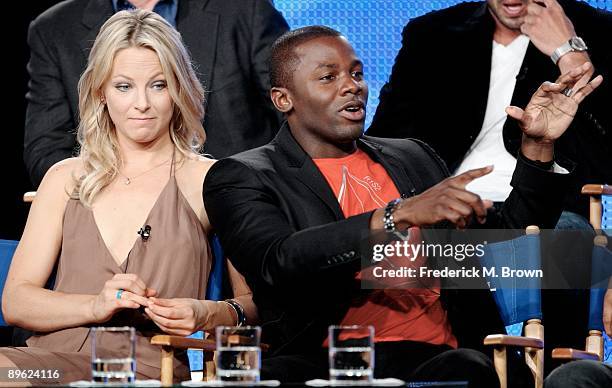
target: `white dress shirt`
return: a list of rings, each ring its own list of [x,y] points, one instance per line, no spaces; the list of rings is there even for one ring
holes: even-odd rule
[[[505,148],[503,141],[503,128],[507,118],[505,108],[510,105],[518,74],[529,44],[529,37],[521,35],[506,46],[493,41],[490,83],[486,111],[481,131],[455,172],[455,176],[468,170],[494,164],[494,170],[489,174],[471,182],[466,189],[479,195],[484,199],[502,202],[507,198],[511,190],[510,181],[516,165],[516,157],[510,154]]]

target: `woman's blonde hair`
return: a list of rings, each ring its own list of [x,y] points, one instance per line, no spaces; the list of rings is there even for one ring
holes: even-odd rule
[[[120,50],[133,47],[140,47],[152,50],[158,55],[173,104],[173,112],[170,122],[170,136],[176,148],[184,155],[196,153],[201,149],[205,140],[205,134],[202,124],[204,113],[204,91],[193,69],[189,55],[183,44],[179,33],[162,18],[155,13],[143,10],[118,12],[106,21],[99,31],[90,53],[87,66],[78,83],[80,120],[77,136],[80,147],[80,156],[83,161],[85,172],[83,176],[75,177],[76,185],[74,196],[79,198],[85,205],[91,206],[95,196],[116,177],[122,162],[115,128],[105,104],[102,101],[102,89],[111,74],[114,59]]]

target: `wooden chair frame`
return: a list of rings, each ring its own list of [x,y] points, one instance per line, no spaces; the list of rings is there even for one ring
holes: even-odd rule
[[[598,330],[590,330],[586,339],[584,350],[569,348],[557,348],[553,349],[552,354],[553,359],[568,361],[575,360],[591,360],[602,361],[604,356],[604,344],[603,333]],[[589,209],[589,221],[598,235],[594,239],[594,245],[607,246],[607,237],[601,233],[602,223],[602,204],[601,195],[612,195],[612,186],[596,184],[587,184],[582,187],[581,194],[590,196]]]
[[[204,381],[213,380],[215,373],[213,357],[216,346],[215,340],[209,339],[196,339],[177,336],[165,335],[156,335],[151,338],[151,344],[161,346],[161,382],[163,386],[169,386],[173,385],[173,375],[174,367],[173,362],[175,349],[201,349],[204,353]]]
[[[502,334],[488,335],[484,340],[485,345],[494,346],[494,365],[500,381],[500,388],[508,388],[507,379],[508,375],[507,368],[507,347],[520,347],[524,348],[525,354],[525,362],[533,375],[536,388],[543,388],[544,360],[544,327],[540,319],[531,319],[526,322],[524,329],[525,336],[513,336]],[[539,228],[536,226],[528,226],[526,229],[526,234],[539,234]]]

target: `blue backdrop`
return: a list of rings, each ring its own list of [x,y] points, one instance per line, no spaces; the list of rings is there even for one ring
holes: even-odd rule
[[[365,75],[370,89],[366,123],[366,128],[368,127],[378,104],[378,98],[380,89],[388,79],[395,57],[401,45],[401,33],[404,26],[410,19],[424,14],[430,11],[443,8],[463,2],[458,0],[333,0],[274,0],[276,8],[280,10],[292,29],[304,26],[316,24],[327,25],[340,31],[352,42],[358,54],[365,63]],[[589,0],[588,3],[597,7],[612,10],[612,0]]]

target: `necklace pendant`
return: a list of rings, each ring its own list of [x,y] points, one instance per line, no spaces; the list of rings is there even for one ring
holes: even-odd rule
[[[130,178],[127,178],[127,176],[124,182],[125,185],[129,185],[131,182]]]

